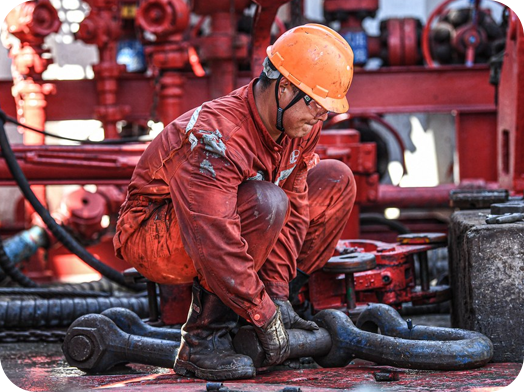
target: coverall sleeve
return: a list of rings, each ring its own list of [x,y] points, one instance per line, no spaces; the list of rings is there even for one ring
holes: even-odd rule
[[[262,326],[268,322],[277,310],[266,292],[263,284],[254,268],[253,260],[247,252],[249,246],[241,236],[240,218],[237,212],[237,197],[238,187],[243,179],[241,166],[233,151],[227,150],[219,135],[204,131],[198,131],[192,141],[192,148],[188,149],[186,159],[170,172],[174,173],[169,180],[170,191],[182,235],[184,247],[194,263],[199,276],[203,277],[211,290],[228,306],[245,319],[258,326]]]
[[[313,168],[319,161],[319,157],[314,151],[319,139],[320,127],[312,136],[295,169],[285,183],[283,189],[289,198],[290,206],[290,216],[279,237],[277,244],[269,256],[268,260],[259,273],[271,298],[289,298],[289,282],[296,275],[297,261],[309,227],[309,210],[307,176],[309,170]]]

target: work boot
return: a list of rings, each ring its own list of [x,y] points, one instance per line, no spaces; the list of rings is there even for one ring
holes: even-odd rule
[[[184,376],[192,376],[207,380],[220,380],[250,378],[255,377],[256,371],[252,359],[245,355],[237,354],[234,350],[230,333],[238,321],[238,315],[228,307],[215,295],[207,291],[195,281],[192,290],[192,302],[187,322],[183,326],[181,330],[181,343],[174,366],[174,371],[178,374]]]

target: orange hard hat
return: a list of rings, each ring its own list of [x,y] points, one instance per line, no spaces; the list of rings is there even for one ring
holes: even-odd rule
[[[346,95],[353,78],[353,52],[347,41],[339,34],[327,26],[310,23],[290,29],[277,39],[275,43],[267,48],[268,58],[280,73],[298,88],[327,110],[336,113],[345,113],[349,107]]]

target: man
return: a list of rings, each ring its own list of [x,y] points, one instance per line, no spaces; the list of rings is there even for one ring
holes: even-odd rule
[[[266,367],[282,363],[290,355],[287,328],[318,329],[315,323],[301,319],[294,311],[289,301],[289,283],[300,269],[302,278],[322,267],[330,257],[346,223],[355,199],[356,187],[352,173],[345,164],[334,160],[320,161],[314,151],[319,139],[320,130],[330,111],[341,113],[348,110],[346,95],[353,76],[353,54],[347,42],[337,33],[322,25],[308,24],[291,29],[269,47],[261,76],[227,96],[208,102],[173,121],[147,148],[136,167],[121,211],[114,242],[117,255],[126,260],[150,280],[165,284],[174,284],[194,280],[192,302],[187,321],[182,328],[182,339],[174,369],[177,374],[217,380],[254,377],[255,371],[251,358],[234,352],[229,332],[236,325],[239,315],[253,325],[266,355]]]

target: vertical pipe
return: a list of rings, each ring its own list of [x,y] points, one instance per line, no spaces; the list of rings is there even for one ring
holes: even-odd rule
[[[163,74],[160,79],[159,109],[158,109],[160,121],[165,125],[166,125],[182,114],[182,109],[181,109],[183,93],[184,77],[182,77],[180,73],[174,71],[170,71]]]
[[[429,274],[428,261],[427,252],[422,252],[417,255],[419,260],[420,268],[420,269],[421,291],[425,292],[429,291],[430,287],[429,278]]]
[[[216,37],[218,42],[224,45],[223,52],[230,52],[230,56],[227,58],[214,59],[210,61],[211,75],[211,81],[210,85],[211,97],[213,99],[227,94],[233,90],[235,86],[236,74],[235,63],[234,59],[235,53],[233,38],[236,27],[232,25],[232,19],[230,13],[226,12],[218,12],[211,15],[212,36]]]
[[[355,291],[354,274],[352,273],[346,273],[345,276],[346,289],[347,307],[348,311],[352,310],[356,308],[356,295]]]

